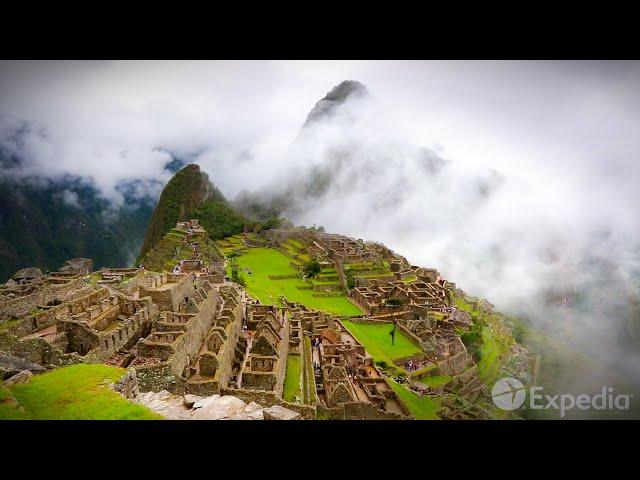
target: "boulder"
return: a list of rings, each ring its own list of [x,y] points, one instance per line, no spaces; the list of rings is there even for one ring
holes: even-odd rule
[[[28,370],[23,370],[5,381],[5,386],[9,386],[27,383],[34,375]]]
[[[31,372],[40,372],[46,369],[42,366],[37,364],[16,356],[11,355],[5,352],[0,351],[0,379],[6,379],[23,371],[24,370],[28,370]]]
[[[301,415],[297,412],[288,409],[278,405],[270,407],[263,410],[264,420],[298,420],[302,419]]]
[[[262,420],[264,419],[262,411],[263,411],[263,407],[253,401],[243,408],[232,415],[222,419],[237,420]]]
[[[188,407],[193,407],[193,405],[203,399],[203,397],[191,394],[187,394],[185,395],[184,396],[184,404]]]
[[[216,420],[233,417],[235,415],[240,413],[246,407],[246,403],[237,397],[226,395],[221,397],[219,396],[205,406],[198,409],[193,415],[193,419],[200,420]]]
[[[216,401],[220,396],[221,395],[215,394],[214,395],[207,397],[204,398],[195,402],[192,407],[193,409],[197,409],[205,407]]]
[[[29,280],[43,276],[43,272],[39,268],[35,267],[29,267],[17,271],[12,278],[17,281]]]

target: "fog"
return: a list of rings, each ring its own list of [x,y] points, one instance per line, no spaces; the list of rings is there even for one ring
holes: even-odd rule
[[[19,168],[4,168],[1,175],[38,175],[53,179],[69,173],[88,179],[113,203],[123,202],[115,187],[125,179],[141,179],[142,194],[158,195],[158,182],[166,182],[171,175],[162,167],[174,156],[198,163],[231,200],[242,190],[276,193],[288,184],[302,185],[309,169],[329,168],[331,176],[326,193],[310,197],[300,188],[294,191],[296,206],[286,213],[297,224],[325,226],[326,230],[383,242],[414,264],[434,267],[468,293],[487,298],[500,310],[524,315],[599,362],[622,367],[632,382],[640,381],[638,359],[626,348],[624,324],[640,321],[631,301],[638,292],[639,254],[638,233],[640,118],[640,62],[318,62],[260,62],[5,62],[0,64],[0,143],[25,160]],[[315,103],[345,78],[366,84],[370,97],[345,103],[336,115],[299,136],[300,126]]]

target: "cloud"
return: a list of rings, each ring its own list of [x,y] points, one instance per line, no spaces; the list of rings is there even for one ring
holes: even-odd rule
[[[163,167],[174,156],[196,160],[230,199],[242,190],[270,189],[293,178],[300,207],[292,213],[298,223],[323,225],[329,230],[384,242],[414,263],[433,266],[470,293],[486,297],[502,310],[522,311],[598,357],[618,361],[620,325],[629,319],[624,303],[638,287],[638,235],[640,219],[635,210],[640,201],[640,167],[636,159],[640,146],[640,62],[383,62],[373,61],[307,62],[0,62],[0,141],[8,151],[27,159],[20,172],[53,178],[71,174],[91,180],[115,205],[123,201],[119,185],[136,179],[140,194],[155,194],[170,175]],[[331,88],[346,78],[363,82],[371,94],[370,101],[351,104],[335,122],[316,126],[314,135],[292,144],[309,111]],[[577,289],[588,293],[578,309],[549,308],[546,296],[550,290],[559,294]],[[330,174],[320,198],[306,195],[302,173],[312,169]],[[14,168],[4,166],[1,175],[18,174]]]

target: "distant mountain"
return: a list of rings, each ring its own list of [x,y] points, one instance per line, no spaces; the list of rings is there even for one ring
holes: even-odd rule
[[[416,168],[412,175],[432,179],[437,178],[449,163],[429,148],[387,143],[380,144],[375,136],[376,130],[371,129],[371,135],[365,134],[369,125],[363,108],[371,99],[371,94],[365,85],[355,80],[344,80],[334,87],[312,107],[290,148],[291,159],[299,163],[299,167],[287,169],[280,178],[261,190],[253,192],[241,191],[234,201],[234,206],[249,218],[258,219],[266,215],[284,215],[296,221],[309,209],[315,208],[324,199],[347,198],[365,184],[367,189],[386,183],[386,179],[396,175],[398,170],[391,167],[396,160],[403,157],[414,161]],[[391,211],[402,199],[404,181],[393,186],[384,198]],[[478,197],[486,197],[492,188],[499,186],[499,181],[488,173],[489,178],[477,184]]]
[[[144,262],[145,255],[174,227],[177,222],[194,218],[198,218],[213,240],[241,232],[248,221],[242,214],[236,212],[223,195],[209,179],[208,175],[195,164],[190,164],[177,172],[164,188],[152,215],[137,262]]]
[[[123,183],[118,187],[125,200],[121,207],[114,208],[112,204],[101,196],[98,190],[78,177],[67,176],[61,179],[54,180],[37,177],[0,179],[0,282],[6,281],[16,270],[34,265],[55,272],[68,258],[81,257],[93,257],[95,269],[104,266],[126,266],[132,263],[139,248],[156,200],[150,197],[136,198],[135,193],[135,182]]]

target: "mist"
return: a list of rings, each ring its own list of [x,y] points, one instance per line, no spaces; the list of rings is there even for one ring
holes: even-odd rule
[[[635,383],[640,383],[637,340],[628,338],[626,326],[639,321],[636,301],[640,268],[637,206],[640,202],[638,153],[640,146],[640,62],[478,62],[455,61],[279,62],[0,62],[0,144],[22,160],[19,165],[3,165],[0,175],[58,178],[70,174],[84,178],[117,206],[124,201],[117,185],[135,179],[141,195],[156,196],[170,175],[163,166],[176,157],[199,164],[229,199],[245,189],[273,196],[288,188],[295,205],[284,213],[297,224],[322,225],[329,231],[382,242],[415,264],[434,267],[468,293],[489,299],[500,311],[521,315],[597,360],[622,371]],[[345,78],[361,81],[371,94],[366,99],[346,102],[336,115],[299,135],[303,121],[316,102]],[[311,195],[303,187],[309,172],[331,172],[322,192]]]

